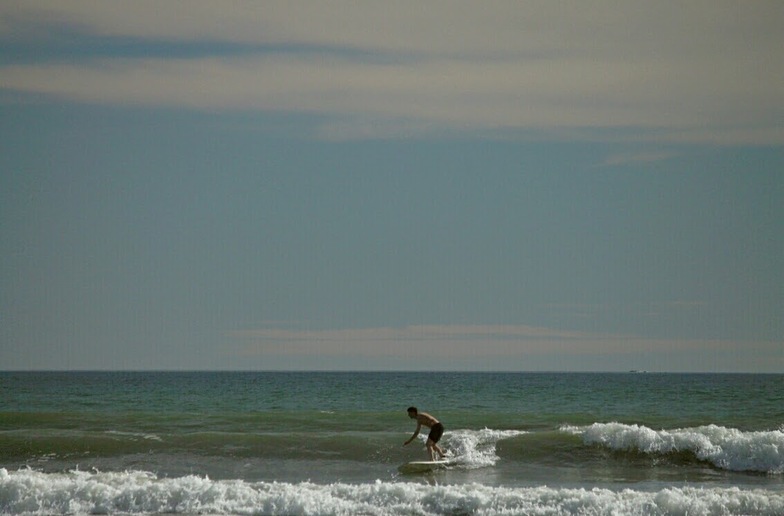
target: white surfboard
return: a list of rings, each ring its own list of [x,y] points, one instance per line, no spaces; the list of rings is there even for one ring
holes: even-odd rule
[[[415,461],[409,462],[398,467],[398,471],[402,473],[421,473],[446,468],[450,461],[442,460],[439,461]]]

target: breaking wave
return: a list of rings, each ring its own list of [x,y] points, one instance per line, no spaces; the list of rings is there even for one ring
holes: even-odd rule
[[[211,480],[205,477],[160,478],[149,472],[137,471],[118,473],[83,472],[43,473],[30,470],[9,471],[0,468],[0,512],[7,514],[105,514],[109,513],[232,514],[321,514],[325,515],[362,514],[388,515],[401,514],[435,515],[446,514],[514,515],[609,514],[750,514],[771,515],[784,513],[784,494],[758,489],[672,487],[652,492],[626,490],[553,488],[545,487],[517,488],[491,487],[478,484],[434,486],[420,483],[382,482],[359,484],[336,483],[325,485],[310,483],[249,482],[241,480]]]
[[[697,459],[708,462],[719,468],[731,471],[762,472],[770,474],[780,474],[784,472],[784,430],[762,431],[746,431],[714,425],[670,430],[654,430],[644,426],[615,423],[595,423],[586,427],[563,426],[560,430],[582,436],[584,444],[593,444],[621,451],[636,451],[648,454],[666,454],[688,452],[693,454]]]

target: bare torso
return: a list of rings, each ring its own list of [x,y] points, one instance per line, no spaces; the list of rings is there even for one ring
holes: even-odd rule
[[[416,419],[419,424],[430,428],[434,425],[440,423],[436,418],[429,414],[424,412],[417,413]]]

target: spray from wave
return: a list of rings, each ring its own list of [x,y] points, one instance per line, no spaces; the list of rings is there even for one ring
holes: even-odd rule
[[[496,446],[499,441],[525,434],[527,432],[514,430],[495,430],[486,428],[481,430],[456,430],[447,434],[444,440],[444,445],[447,449],[447,456],[453,465],[466,469],[474,469],[493,466],[498,462],[499,458],[496,453]]]

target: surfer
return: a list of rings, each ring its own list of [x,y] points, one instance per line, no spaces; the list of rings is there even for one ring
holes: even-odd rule
[[[412,406],[407,409],[408,415],[411,419],[417,419],[417,426],[411,438],[402,445],[406,446],[416,438],[419,433],[422,426],[430,427],[430,432],[426,444],[431,461],[434,461],[434,450],[437,451],[442,459],[445,457],[445,453],[437,444],[441,437],[444,431],[444,427],[436,418],[429,414],[424,412],[418,412],[417,408]]]

